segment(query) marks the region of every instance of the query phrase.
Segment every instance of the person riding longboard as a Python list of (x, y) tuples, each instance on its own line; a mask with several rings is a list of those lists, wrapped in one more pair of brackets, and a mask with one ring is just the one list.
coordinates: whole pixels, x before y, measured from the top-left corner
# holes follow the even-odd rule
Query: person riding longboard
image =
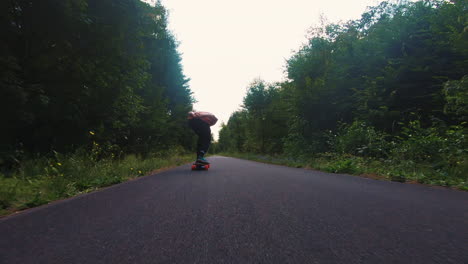
[(210, 126), (215, 125), (218, 120), (212, 113), (199, 111), (192, 111), (188, 113), (188, 123), (192, 130), (196, 133), (198, 137), (197, 146), (197, 156), (195, 164), (200, 165), (208, 165), (210, 164), (204, 157), (208, 150), (210, 146), (211, 142), (211, 131)]

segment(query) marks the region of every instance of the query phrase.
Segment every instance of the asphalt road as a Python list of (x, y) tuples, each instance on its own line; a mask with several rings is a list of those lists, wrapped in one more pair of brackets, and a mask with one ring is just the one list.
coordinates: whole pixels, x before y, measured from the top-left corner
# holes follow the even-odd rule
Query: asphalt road
[(290, 168), (222, 157), (211, 157), (212, 165), (210, 171), (191, 171), (189, 164), (92, 193), (65, 200), (0, 219), (0, 263), (175, 263), (425, 263), (468, 263), (468, 192), (417, 185), (372, 180), (348, 175), (329, 174), (310, 170)]

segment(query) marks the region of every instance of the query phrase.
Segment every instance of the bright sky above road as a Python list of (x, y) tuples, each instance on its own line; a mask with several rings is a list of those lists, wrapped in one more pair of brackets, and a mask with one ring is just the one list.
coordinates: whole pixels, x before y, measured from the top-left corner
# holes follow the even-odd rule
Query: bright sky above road
[[(240, 0), (233, 1), (216, 0), (161, 0), (162, 4), (169, 10), (169, 27), (180, 43), (179, 51), (182, 55), (182, 63), (185, 75), (192, 80), (189, 84), (194, 96), (198, 102), (194, 106), (195, 110), (213, 112), (219, 119), (218, 123), (212, 129), (216, 139), (222, 122), (226, 123), (233, 112), (240, 108), (248, 85), (256, 78), (260, 78), (268, 82), (280, 81), (284, 80), (285, 61), (306, 41), (307, 30), (313, 26), (319, 25), (321, 14), (330, 22), (346, 21), (350, 19), (358, 19), (368, 6), (379, 4), (377, 0)], [(146, 2), (155, 2), (150, 0)]]

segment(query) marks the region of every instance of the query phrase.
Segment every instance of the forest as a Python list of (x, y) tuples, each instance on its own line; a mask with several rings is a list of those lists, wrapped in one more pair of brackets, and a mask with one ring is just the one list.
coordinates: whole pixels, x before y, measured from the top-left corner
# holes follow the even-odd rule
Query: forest
[(368, 9), (359, 19), (340, 23), (324, 23), (310, 29), (306, 44), (299, 48), (286, 62), (286, 81), (271, 83), (258, 79), (252, 81), (244, 98), (242, 108), (233, 114), (220, 132), (217, 151), (228, 153), (252, 153), (271, 156), (292, 161), (300, 161), (307, 166), (334, 172), (362, 174), (366, 173), (381, 174), (399, 181), (413, 181), (448, 186), (456, 186), (468, 189), (468, 6), (465, 0), (425, 0), (421, 1), (386, 1)]
[(166, 149), (177, 145), (186, 146), (192, 137), (183, 126), (187, 112), (192, 109), (193, 99), (188, 84), (188, 78), (183, 74), (180, 55), (177, 50), (177, 42), (167, 27), (167, 12), (161, 4), (151, 6), (138, 0), (39, 0), (35, 1), (9, 0), (1, 3), (0, 80), (0, 112), (2, 123), (0, 142), (0, 158), (2, 166), (15, 166), (15, 162), (29, 156), (37, 154), (45, 155), (52, 152), (69, 153), (85, 148), (92, 148), (94, 142), (113, 153), (148, 153), (156, 149)]
[(194, 99), (188, 84), (189, 80), (183, 73), (177, 40), (168, 28), (168, 13), (160, 3), (150, 5), (139, 0), (1, 0), (0, 5), (0, 28), (2, 37), (0, 41), (0, 118), (2, 125), (0, 132), (0, 215), (10, 211), (31, 207), (124, 181), (150, 172), (161, 167), (187, 162), (187, 158), (172, 159), (193, 145), (194, 135), (186, 126), (186, 113), (192, 109)]

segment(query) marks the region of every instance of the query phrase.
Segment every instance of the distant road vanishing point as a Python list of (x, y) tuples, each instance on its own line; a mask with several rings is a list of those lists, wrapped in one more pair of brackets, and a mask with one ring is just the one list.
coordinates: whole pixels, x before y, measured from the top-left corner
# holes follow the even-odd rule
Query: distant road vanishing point
[(209, 171), (192, 171), (189, 164), (98, 191), (33, 209), (0, 219), (0, 263), (10, 264), (45, 263), (294, 263), (422, 263), (468, 263), (468, 192), (418, 185), (373, 180), (348, 175), (332, 174), (303, 169), (297, 169), (217, 156), (211, 158), (212, 165)]

